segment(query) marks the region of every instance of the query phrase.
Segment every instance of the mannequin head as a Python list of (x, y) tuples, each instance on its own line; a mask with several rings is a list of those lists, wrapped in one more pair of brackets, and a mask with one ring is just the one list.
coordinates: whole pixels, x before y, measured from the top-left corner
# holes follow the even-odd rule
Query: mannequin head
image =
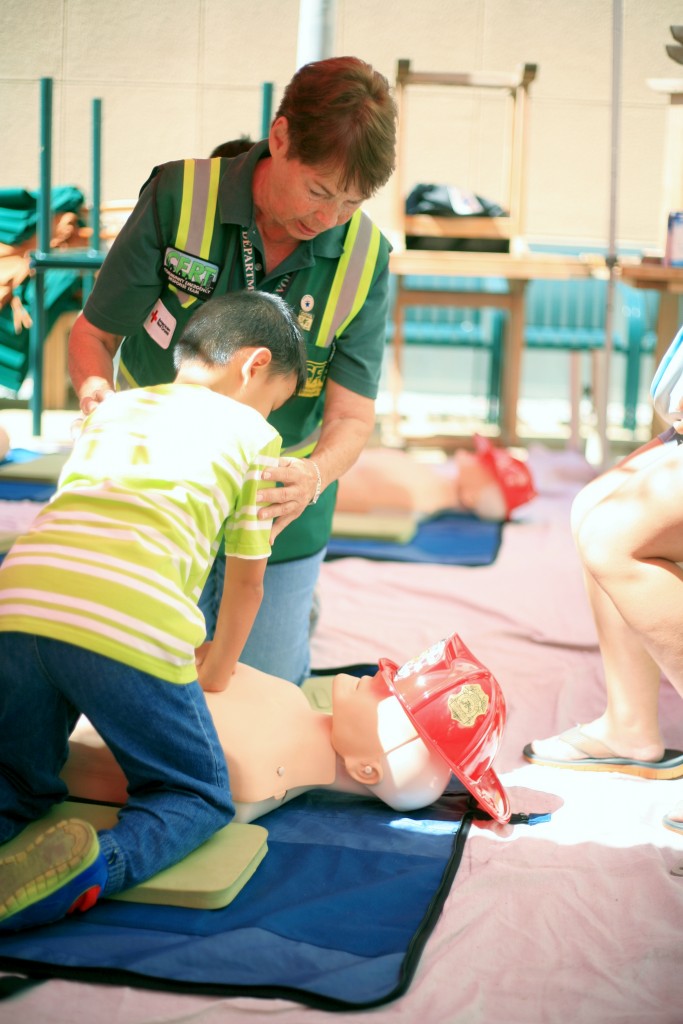
[(343, 772), (368, 792), (396, 810), (409, 810), (427, 806), (441, 795), (450, 781), (451, 771), (445, 760), (422, 740), (396, 696), (392, 694), (382, 676), (356, 678), (345, 674), (338, 674), (332, 682), (333, 709), (331, 741), (343, 765)]
[(460, 504), (483, 519), (499, 521), (509, 519), (511, 512), (537, 495), (528, 466), (505, 449), (496, 447), (485, 437), (474, 434), (474, 451), (460, 450), (455, 454), (458, 467), (458, 493)]
[(507, 510), (502, 489), (490, 469), (481, 462), (475, 453), (465, 449), (458, 449), (455, 455), (458, 472), (457, 482), (459, 505), (483, 519), (494, 521), (504, 521), (507, 517)]

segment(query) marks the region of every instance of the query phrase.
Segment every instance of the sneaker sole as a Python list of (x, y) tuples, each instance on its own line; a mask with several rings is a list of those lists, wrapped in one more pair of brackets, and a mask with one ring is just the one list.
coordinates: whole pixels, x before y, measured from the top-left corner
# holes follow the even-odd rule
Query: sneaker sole
[(12, 917), (62, 889), (84, 872), (94, 863), (99, 854), (99, 844), (96, 831), (89, 823), (76, 819), (67, 819), (48, 829), (24, 850), (0, 860), (0, 922)]

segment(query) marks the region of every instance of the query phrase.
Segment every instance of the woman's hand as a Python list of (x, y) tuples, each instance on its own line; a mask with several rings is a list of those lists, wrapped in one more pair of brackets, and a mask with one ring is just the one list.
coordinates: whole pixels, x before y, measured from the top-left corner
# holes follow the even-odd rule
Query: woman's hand
[(270, 502), (258, 511), (259, 519), (274, 519), (271, 541), (291, 522), (296, 519), (313, 500), (319, 495), (322, 485), (316, 465), (313, 460), (284, 456), (278, 460), (278, 466), (264, 470), (262, 476), (263, 480), (271, 480), (280, 486), (265, 488), (257, 493), (256, 502)]
[(79, 403), (82, 415), (86, 418), (100, 404), (111, 395), (115, 393), (113, 388), (106, 382), (94, 378), (88, 380), (84, 386), (80, 396)]

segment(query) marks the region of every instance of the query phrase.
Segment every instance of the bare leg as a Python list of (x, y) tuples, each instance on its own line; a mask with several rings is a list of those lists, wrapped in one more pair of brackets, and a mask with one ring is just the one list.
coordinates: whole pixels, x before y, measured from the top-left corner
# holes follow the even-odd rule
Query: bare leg
[[(655, 761), (663, 755), (663, 745), (658, 723), (658, 697), (661, 669), (683, 695), (683, 643), (680, 639), (680, 617), (683, 612), (683, 575), (677, 563), (683, 560), (683, 448), (659, 445), (642, 450), (609, 473), (588, 485), (576, 499), (572, 515), (574, 534), (584, 566), (587, 591), (595, 619), (603, 659), (607, 696), (606, 710), (600, 718), (582, 727), (584, 733), (601, 741), (620, 756)], [(578, 759), (581, 754), (556, 737), (532, 744), (535, 752), (550, 759)]]
[(683, 446), (666, 445), (661, 457), (640, 468), (585, 516), (577, 530), (577, 542), (585, 568), (597, 585), (613, 603), (635, 636), (683, 697), (683, 639), (681, 632), (683, 609), (683, 572), (679, 565), (683, 560)]
[[(627, 624), (609, 596), (604, 592), (589, 573), (584, 572), (586, 588), (596, 625), (602, 658), (607, 698), (605, 711), (599, 718), (582, 726), (582, 732), (600, 741), (618, 756), (643, 760), (656, 760), (661, 757), (664, 749), (658, 722), (658, 700), (660, 681), (660, 670), (637, 635)], [(535, 740), (532, 745), (535, 753), (550, 759), (579, 759), (582, 755), (576, 748), (556, 737), (545, 740)]]

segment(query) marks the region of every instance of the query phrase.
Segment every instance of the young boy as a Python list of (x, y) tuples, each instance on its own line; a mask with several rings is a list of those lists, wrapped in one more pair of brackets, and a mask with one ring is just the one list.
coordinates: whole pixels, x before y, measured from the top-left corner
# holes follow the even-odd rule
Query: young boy
[[(113, 394), (87, 418), (61, 475), (57, 493), (11, 550), (0, 569), (0, 844), (4, 844), (68, 795), (59, 775), (68, 753), (68, 738), (80, 714), (85, 715), (115, 754), (127, 778), (129, 798), (114, 829), (99, 832), (78, 819), (60, 823), (19, 854), (0, 861), (0, 932), (47, 923), (141, 882), (183, 858), (231, 820), (234, 812), (224, 756), (202, 691), (226, 688), (260, 604), (271, 522), (257, 519), (256, 491), (263, 487), (262, 470), (279, 458), (281, 439), (265, 418), (304, 385), (306, 370), (305, 347), (289, 307), (278, 297), (255, 291), (234, 293), (208, 301), (191, 319), (175, 349), (175, 382)], [(204, 645), (205, 625), (196, 603), (217, 549), (224, 538), (227, 555), (226, 583), (214, 641)]]

